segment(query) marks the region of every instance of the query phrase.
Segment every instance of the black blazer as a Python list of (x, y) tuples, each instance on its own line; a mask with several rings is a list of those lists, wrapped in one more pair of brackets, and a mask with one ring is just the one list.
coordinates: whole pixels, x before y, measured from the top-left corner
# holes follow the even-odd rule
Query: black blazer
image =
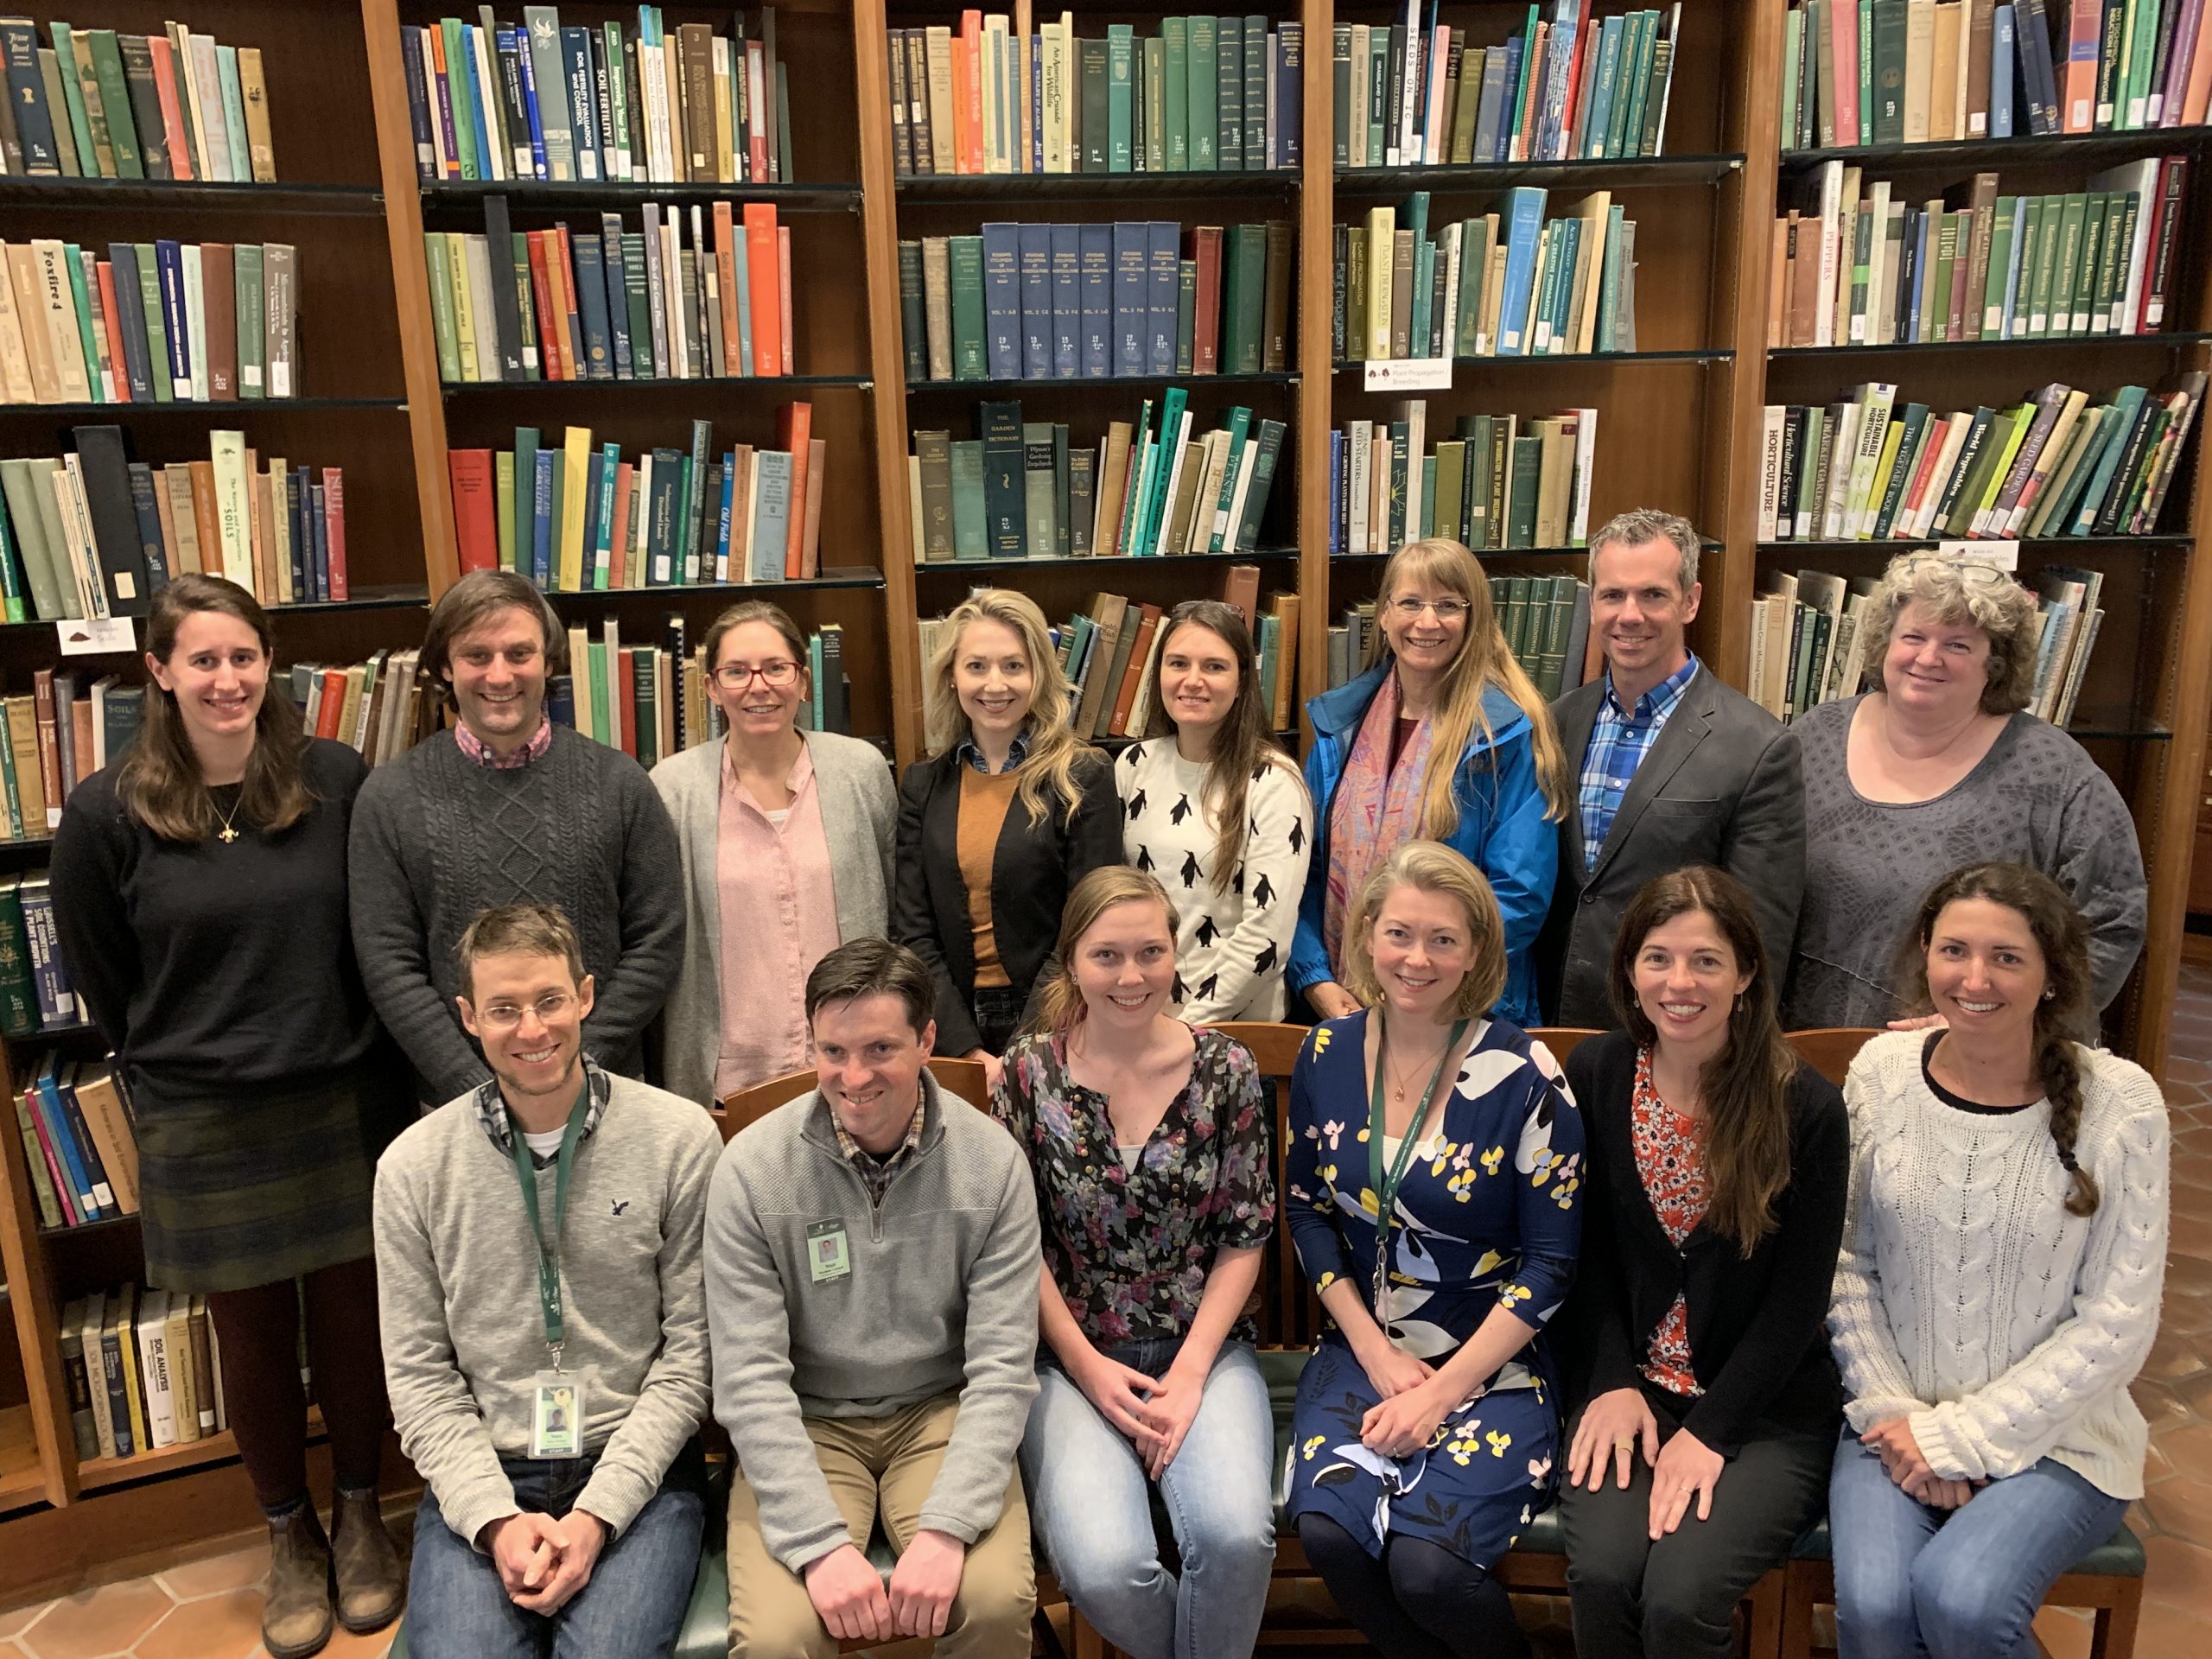
[(1734, 1457), (1761, 1421), (1785, 1432), (1834, 1436), (1842, 1405), (1840, 1376), (1824, 1332), (1845, 1215), (1849, 1153), (1848, 1119), (1840, 1091), (1810, 1066), (1800, 1068), (1791, 1091), (1791, 1179), (1777, 1202), (1777, 1225), (1745, 1260), (1735, 1243), (1699, 1225), (1678, 1250), (1659, 1222), (1637, 1173), (1631, 1142), (1631, 1109), (1637, 1047), (1628, 1033), (1614, 1032), (1580, 1043), (1568, 1058), (1566, 1071), (1585, 1124), (1588, 1181), (1582, 1254), (1567, 1322), (1578, 1363), (1569, 1390), (1577, 1403), (1615, 1389), (1637, 1387), (1648, 1344), (1678, 1294), (1685, 1294), (1693, 1371), (1705, 1391), (1690, 1405), (1682, 1426), (1723, 1457)]
[[(1629, 901), (1649, 880), (1694, 863), (1713, 864), (1739, 878), (1751, 893), (1771, 975), (1778, 988), (1789, 964), (1804, 879), (1804, 798), (1798, 736), (1701, 664), (1634, 775), (1593, 866), (1588, 866), (1577, 786), (1570, 788), (1568, 810), (1560, 825), (1559, 873), (1536, 950), (1539, 1000), (1546, 1023), (1603, 1028), (1615, 1024), (1606, 983), (1616, 934)], [(1578, 781), (1607, 683), (1602, 676), (1554, 702), (1551, 709), (1573, 777)]]
[[(957, 838), (962, 759), (957, 747), (907, 768), (899, 787), (893, 910), (893, 935), (928, 962), (937, 985), (937, 1051), (961, 1056), (982, 1046), (971, 1007), (976, 969), (968, 890), (959, 866)], [(990, 907), (997, 952), (1012, 987), (1027, 997), (1056, 945), (1065, 901), (1077, 881), (1090, 870), (1123, 861), (1122, 812), (1109, 760), (1095, 749), (1078, 757), (1074, 774), (1083, 795), (1071, 824), (1055, 800), (1043, 822), (1032, 826), (1027, 808), (1017, 800), (1009, 808), (994, 856)]]

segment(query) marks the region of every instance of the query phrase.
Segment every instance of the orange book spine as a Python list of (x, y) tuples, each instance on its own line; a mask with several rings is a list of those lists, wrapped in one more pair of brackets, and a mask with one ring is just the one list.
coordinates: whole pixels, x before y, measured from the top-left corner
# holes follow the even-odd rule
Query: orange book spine
[(748, 283), (753, 321), (754, 372), (762, 376), (782, 375), (780, 327), (772, 330), (764, 325), (767, 318), (778, 315), (780, 305), (776, 212), (772, 204), (747, 203), (743, 209)]
[(330, 668), (322, 671), (322, 695), (318, 710), (316, 735), (323, 738), (336, 739), (346, 696), (346, 672), (343, 669)]
[(810, 455), (811, 405), (804, 402), (796, 402), (781, 406), (777, 414), (777, 447), (791, 455), (789, 522), (784, 566), (785, 580), (799, 579), (804, 556), (804, 512)]
[(609, 587), (616, 590), (626, 588), (626, 559), (631, 519), (631, 499), (634, 469), (632, 464), (624, 461), (617, 466), (613, 523)]
[(963, 53), (956, 61), (956, 92), (965, 115), (963, 161), (960, 171), (981, 175), (984, 171), (982, 78), (982, 24), (981, 10), (970, 9), (963, 12), (961, 38)]
[(99, 261), (97, 266), (100, 304), (109, 354), (112, 360), (113, 401), (124, 404), (133, 400), (115, 296), (112, 266), (110, 261)]
[(714, 205), (714, 254), (718, 282), (718, 294), (727, 373), (734, 378), (741, 373), (736, 284), (737, 257), (734, 217), (731, 204), (720, 200)]

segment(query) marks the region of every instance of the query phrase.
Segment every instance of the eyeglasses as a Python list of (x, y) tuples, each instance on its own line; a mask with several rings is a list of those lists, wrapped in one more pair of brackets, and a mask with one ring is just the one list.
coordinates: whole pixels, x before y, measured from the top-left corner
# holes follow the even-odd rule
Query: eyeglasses
[(717, 684), (727, 691), (735, 692), (744, 690), (756, 676), (766, 684), (773, 689), (785, 688), (795, 683), (798, 674), (798, 664), (789, 659), (779, 659), (753, 667), (735, 664), (728, 664), (716, 670), (714, 677)]
[(1979, 585), (1993, 585), (2011, 580), (2011, 575), (1993, 563), (1980, 558), (1950, 556), (1939, 554), (1929, 554), (1912, 557), (1904, 566), (1908, 572), (1916, 572), (1923, 568), (1936, 567), (1954, 571), (1961, 581)]
[(1407, 596), (1390, 601), (1391, 607), (1401, 619), (1408, 622), (1416, 621), (1425, 611), (1433, 613), (1438, 621), (1446, 625), (1464, 620), (1471, 609), (1468, 602), (1454, 598), (1429, 601)]
[[(478, 1015), (479, 1022), (489, 1030), (503, 1033), (513, 1030), (522, 1020), (525, 1010), (511, 1003), (495, 1003), (480, 1010)], [(542, 1025), (550, 1026), (563, 1017), (576, 1000), (573, 993), (549, 993), (530, 1006)]]

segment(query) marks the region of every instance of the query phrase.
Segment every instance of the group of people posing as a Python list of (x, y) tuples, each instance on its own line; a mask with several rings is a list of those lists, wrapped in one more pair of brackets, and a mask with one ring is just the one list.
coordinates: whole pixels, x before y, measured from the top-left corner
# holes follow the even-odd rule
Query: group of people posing
[[(373, 774), (269, 692), (275, 641), (262, 608), (219, 577), (179, 577), (154, 602), (141, 739), (70, 796), (52, 861), (63, 955), (134, 1100), (149, 1282), (208, 1297), (242, 1459), (272, 1529), (264, 1645), (287, 1659), (409, 1611), (416, 1656), (664, 1654), (688, 1605), (709, 1497), (697, 1432), (711, 1412), (735, 1447), (727, 1516), (732, 1653), (769, 1659), (918, 1634), (950, 1656), (1028, 1653), (1034, 1537), (1077, 1608), (1138, 1659), (1249, 1652), (1262, 1618), (1279, 1511), (1341, 1607), (1383, 1652), (1414, 1659), (1521, 1650), (1497, 1563), (1543, 1508), (1561, 1502), (1579, 1653), (1726, 1654), (1736, 1601), (1827, 1508), (1846, 1655), (2012, 1656), (2046, 1586), (2140, 1494), (2145, 1429), (2126, 1392), (2156, 1328), (2166, 1225), (2164, 1104), (2140, 1070), (2090, 1044), (2142, 941), (2145, 878), (2126, 806), (2078, 745), (2029, 714), (2036, 601), (1993, 567), (1909, 555), (1891, 565), (1862, 639), (1871, 689), (1780, 725), (1690, 654), (1699, 543), (1684, 520), (1638, 511), (1599, 531), (1589, 574), (1605, 674), (1548, 708), (1502, 642), (1480, 564), (1455, 542), (1411, 543), (1384, 566), (1370, 667), (1308, 706), (1315, 738), (1302, 775), (1265, 733), (1251, 636), (1233, 608), (1190, 601), (1163, 621), (1155, 728), (1112, 760), (1072, 735), (1067, 685), (1038, 607), (1012, 591), (974, 593), (927, 669), (931, 754), (894, 783), (874, 746), (795, 727), (808, 688), (803, 638), (772, 604), (733, 606), (704, 636), (708, 686), (728, 735), (642, 769), (545, 716), (563, 635), (541, 594), (512, 572), (467, 575), (434, 607), (421, 661), (457, 719)], [(1281, 1461), (1251, 1319), (1264, 1246), (1282, 1224), (1325, 1314)], [(1281, 1148), (1269, 1086), (1225, 1023), (1307, 1019)], [(388, 1423), (427, 1485), (404, 1569), (374, 1498)], [(307, 1491), (301, 1312), (338, 1484), (328, 1533)], [(1839, 1092), (1799, 1059), (1784, 1030), (1882, 1024)], [(810, 1068), (817, 1086), (728, 1139), (703, 1107)], [(972, 1102), (938, 1085), (932, 1055), (982, 1062)], [(1603, 1027), (1559, 1064), (1530, 1027)]]

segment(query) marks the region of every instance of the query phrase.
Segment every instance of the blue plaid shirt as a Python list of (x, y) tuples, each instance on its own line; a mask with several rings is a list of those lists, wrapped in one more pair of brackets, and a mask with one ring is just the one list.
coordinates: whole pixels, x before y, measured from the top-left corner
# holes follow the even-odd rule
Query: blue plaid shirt
[(1640, 696), (1632, 712), (1623, 709), (1613, 691), (1610, 674), (1581, 766), (1578, 800), (1585, 843), (1586, 868), (1594, 865), (1634, 776), (1699, 669), (1699, 661), (1693, 653), (1681, 669)]
[[(961, 741), (957, 751), (959, 757), (975, 770), (988, 775), (993, 772), (988, 760), (970, 736)], [(1013, 741), (1003, 772), (1014, 772), (1024, 763), (1030, 747), (1028, 730), (1025, 728)]]

